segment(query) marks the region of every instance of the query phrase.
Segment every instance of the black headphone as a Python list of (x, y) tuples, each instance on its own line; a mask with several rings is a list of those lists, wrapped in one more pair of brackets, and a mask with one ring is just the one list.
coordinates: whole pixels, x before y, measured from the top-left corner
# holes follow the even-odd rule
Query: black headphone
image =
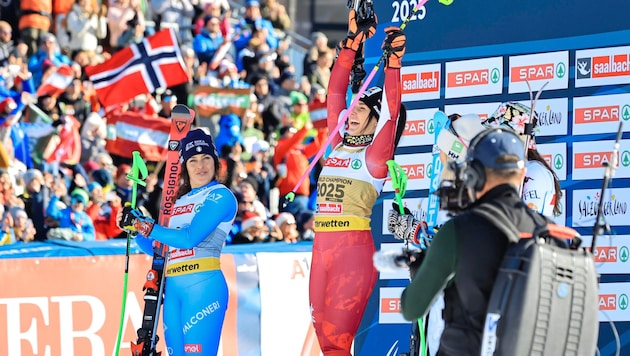
[(481, 162), (475, 157), (476, 146), (489, 134), (496, 131), (501, 130), (501, 128), (498, 127), (494, 128), (490, 128), (483, 131), (471, 140), (467, 153), (467, 158), (462, 171), (465, 185), (473, 190), (473, 192), (478, 192), (482, 190), (486, 181), (485, 168)]

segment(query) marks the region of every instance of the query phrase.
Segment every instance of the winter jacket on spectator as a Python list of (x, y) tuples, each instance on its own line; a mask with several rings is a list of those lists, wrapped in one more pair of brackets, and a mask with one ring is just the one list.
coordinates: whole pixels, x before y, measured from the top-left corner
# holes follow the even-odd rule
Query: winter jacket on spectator
[[(93, 222), (87, 213), (83, 210), (85, 205), (87, 204), (87, 199), (78, 198), (77, 194), (73, 193), (71, 206), (60, 210), (58, 203), (60, 199), (56, 196), (52, 196), (46, 210), (46, 215), (58, 221), (60, 229), (67, 229), (73, 233), (71, 238), (67, 238), (64, 236), (55, 236), (78, 241), (95, 241), (95, 232)], [(81, 205), (82, 203), (83, 207), (77, 207), (77, 205)]]
[(42, 44), (39, 51), (32, 55), (29, 60), (28, 67), (29, 70), (32, 74), (34, 83), (37, 87), (41, 84), (42, 77), (45, 69), (44, 62), (48, 60), (53, 66), (58, 67), (64, 64), (70, 65), (71, 62), (69, 58), (59, 50), (55, 36), (51, 34), (46, 34), (42, 39)]
[(70, 37), (69, 50), (83, 50), (95, 53), (97, 48), (99, 39), (105, 38), (107, 31), (107, 21), (106, 17), (98, 15), (95, 11), (99, 9), (92, 9), (89, 0), (79, 0), (72, 8), (67, 17), (67, 27)]
[(225, 41), (220, 31), (211, 32), (206, 29), (204, 29), (200, 34), (196, 35), (193, 41), (193, 48), (198, 58), (200, 63), (207, 62), (205, 63), (210, 63), (215, 54), (219, 47)]

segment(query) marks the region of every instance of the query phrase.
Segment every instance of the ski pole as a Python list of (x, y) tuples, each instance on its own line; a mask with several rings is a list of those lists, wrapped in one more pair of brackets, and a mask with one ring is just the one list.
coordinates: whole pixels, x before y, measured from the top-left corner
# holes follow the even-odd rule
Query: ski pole
[(393, 160), (389, 160), (385, 163), (387, 164), (391, 179), (393, 189), (394, 189), (396, 201), (399, 207), (400, 214), (405, 214), (402, 199), (406, 191), (406, 186), (408, 178), (406, 174), (398, 164)]
[[(127, 179), (133, 181), (131, 201), (130, 205), (133, 210), (136, 206), (137, 194), (137, 186), (139, 185), (146, 186), (146, 182), (144, 182), (148, 174), (146, 165), (139, 152), (137, 151), (133, 151), (132, 156), (132, 168), (130, 172), (127, 176)], [(125, 318), (126, 303), (127, 299), (128, 279), (131, 234), (128, 231), (127, 235), (125, 261), (125, 266), (122, 303), (122, 308), (119, 326), (115, 349), (115, 355), (118, 356), (119, 354)]]
[[(388, 51), (383, 51), (383, 53), (363, 83), (350, 105), (340, 118), (337, 125), (329, 135), (328, 139), (325, 142), (315, 156), (308, 167), (291, 192), (287, 193), (285, 196), (286, 201), (291, 202), (295, 199), (295, 193), (301, 185), (304, 180), (310, 173), (316, 164), (332, 141), (337, 132), (340, 130), (342, 125), (344, 125), (349, 115), (354, 109), (358, 103), (359, 99), (375, 76), (379, 69), (382, 63), (388, 55)], [(403, 31), (413, 16), (428, 0), (420, 0), (405, 19), (399, 27)], [(439, 1), (446, 5), (451, 5), (447, 2), (453, 0)]]

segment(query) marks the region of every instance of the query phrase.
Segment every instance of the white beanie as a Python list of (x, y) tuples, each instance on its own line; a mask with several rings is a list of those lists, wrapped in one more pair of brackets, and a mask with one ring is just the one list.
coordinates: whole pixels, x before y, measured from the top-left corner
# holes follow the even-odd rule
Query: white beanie
[(258, 222), (262, 221), (262, 219), (254, 212), (248, 211), (243, 214), (241, 226), (241, 231), (246, 231), (250, 228), (256, 226)]
[(474, 114), (467, 114), (453, 121), (449, 120), (443, 129), (441, 130), (437, 140), (437, 145), (441, 151), (447, 154), (448, 158), (461, 163), (465, 158), (468, 146), (470, 142), (474, 137), (485, 129), (478, 115)]

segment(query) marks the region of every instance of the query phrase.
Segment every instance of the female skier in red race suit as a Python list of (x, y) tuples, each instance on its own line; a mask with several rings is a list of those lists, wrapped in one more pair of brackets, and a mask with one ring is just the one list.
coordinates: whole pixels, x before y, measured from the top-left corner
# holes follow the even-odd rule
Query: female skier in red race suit
[[(314, 326), (323, 355), (350, 355), (350, 349), (377, 277), (372, 258), (375, 248), (370, 228), (370, 218), (373, 206), (381, 191), (388, 173), (387, 161), (393, 158), (395, 148), (404, 128), (405, 110), (401, 106), (401, 85), (400, 74), (401, 60), (405, 50), (405, 36), (398, 27), (388, 27), (382, 47), (386, 52), (384, 88), (371, 87), (362, 94), (356, 106), (348, 116), (345, 125), (332, 140), (333, 150), (325, 162), (318, 180), (318, 188), (315, 237), (313, 246), (309, 293)], [(332, 79), (328, 87), (327, 121), (329, 132), (333, 132), (346, 109), (346, 94), (350, 74), (359, 44), (376, 32), (376, 18), (357, 24), (355, 12), (350, 10), (348, 37), (342, 41), (340, 52), (331, 74)], [(385, 105), (381, 106), (383, 96)]]

